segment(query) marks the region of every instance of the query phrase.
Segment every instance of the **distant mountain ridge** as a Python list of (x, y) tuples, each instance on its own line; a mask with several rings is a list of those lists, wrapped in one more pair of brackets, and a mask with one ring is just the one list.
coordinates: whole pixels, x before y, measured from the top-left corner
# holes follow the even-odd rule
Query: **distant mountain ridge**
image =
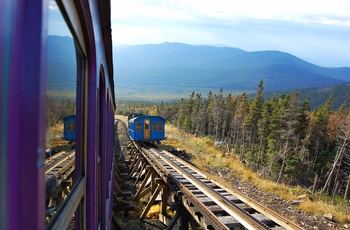
[[(325, 68), (307, 62), (290, 54), (278, 51), (267, 51), (247, 52), (238, 48), (206, 46), (196, 46), (179, 43), (163, 43), (152, 45), (134, 45), (115, 47), (113, 51), (116, 94), (117, 99), (139, 99), (145, 96), (151, 96), (152, 100), (160, 97), (177, 99), (188, 95), (193, 91), (199, 92), (206, 96), (209, 91), (217, 92), (222, 88), (226, 92), (240, 93), (244, 91), (249, 92), (255, 92), (260, 79), (264, 80), (264, 91), (289, 90), (330, 86), (343, 83), (350, 82), (350, 67), (332, 68)], [(56, 90), (72, 90), (76, 83), (74, 42), (71, 37), (48, 36), (48, 88)]]
[[(333, 109), (338, 110), (344, 103), (346, 107), (350, 108), (350, 83), (343, 83), (336, 85), (305, 89), (295, 90), (286, 90), (266, 92), (263, 94), (266, 99), (273, 96), (277, 96), (294, 92), (298, 92), (300, 96), (300, 101), (303, 101), (309, 97), (310, 97), (310, 105), (311, 109), (317, 108), (321, 105), (332, 96), (333, 97), (332, 101), (332, 105), (331, 105)], [(255, 93), (249, 96), (254, 98)]]
[(74, 43), (72, 38), (67, 36), (62, 37), (60, 36), (48, 36), (48, 73), (47, 84), (48, 90), (61, 91), (71, 91), (75, 92), (76, 76), (76, 60)]
[(186, 84), (188, 87), (200, 85), (210, 86), (211, 85), (215, 88), (222, 88), (228, 90), (254, 90), (259, 81), (263, 78), (265, 85), (265, 89), (269, 91), (276, 90), (305, 88), (332, 85), (350, 81), (350, 67), (336, 68), (325, 68), (307, 62), (290, 54), (278, 51), (267, 51), (247, 52), (240, 49), (228, 47), (195, 46), (179, 43), (163, 43), (156, 45), (136, 45), (114, 50), (115, 77), (117, 82), (130, 81), (143, 84), (151, 83), (156, 84), (167, 84), (172, 81), (175, 88), (179, 83)]

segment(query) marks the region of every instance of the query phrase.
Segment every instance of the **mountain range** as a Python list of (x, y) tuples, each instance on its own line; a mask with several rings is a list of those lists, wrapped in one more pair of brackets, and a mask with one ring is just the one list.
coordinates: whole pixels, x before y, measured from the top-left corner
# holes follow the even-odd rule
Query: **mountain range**
[[(113, 53), (114, 75), (117, 99), (137, 99), (141, 96), (155, 99), (158, 95), (163, 100), (187, 96), (193, 91), (200, 92), (205, 95), (210, 91), (216, 91), (222, 89), (227, 92), (239, 93), (243, 91), (254, 92), (261, 79), (264, 81), (264, 91), (289, 90), (322, 87), (350, 82), (350, 67), (332, 68), (321, 67), (305, 61), (288, 53), (277, 51), (265, 51), (249, 52), (236, 48), (229, 47), (197, 46), (178, 43), (163, 43), (159, 44), (124, 46), (114, 47)], [(74, 46), (72, 39), (68, 37), (49, 36), (48, 47), (49, 52), (48, 59), (49, 65), (48, 78), (49, 86), (55, 88), (55, 84), (65, 82), (74, 83), (74, 68), (71, 63), (75, 63)], [(57, 64), (64, 67), (57, 68)]]
[(205, 87), (220, 88), (231, 91), (254, 90), (261, 79), (264, 80), (265, 90), (270, 91), (277, 90), (306, 88), (331, 85), (340, 83), (350, 81), (350, 68), (325, 68), (307, 62), (290, 54), (278, 51), (269, 51), (247, 52), (240, 49), (228, 47), (195, 46), (179, 43), (165, 43), (154, 45), (144, 45), (130, 46), (114, 50), (114, 61), (116, 81), (120, 83), (127, 81), (134, 83), (147, 84), (163, 84), (168, 85), (170, 81), (174, 87), (183, 86), (183, 85), (195, 87), (201, 86)]

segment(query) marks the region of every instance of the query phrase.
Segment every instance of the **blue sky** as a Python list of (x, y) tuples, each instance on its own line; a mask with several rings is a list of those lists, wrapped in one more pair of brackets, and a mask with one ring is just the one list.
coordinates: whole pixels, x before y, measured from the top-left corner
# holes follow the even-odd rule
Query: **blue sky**
[(240, 48), (247, 51), (268, 50), (278, 50), (290, 53), (310, 62), (324, 66), (350, 66), (350, 0), (244, 0), (116, 0), (112, 0), (112, 22), (113, 40), (115, 45), (124, 44), (155, 44), (165, 42), (180, 42), (197, 45), (222, 45)]
[[(326, 67), (350, 66), (350, 0), (244, 0), (115, 0), (111, 0), (112, 12), (112, 37), (114, 45), (156, 44), (166, 42), (180, 42), (195, 45), (215, 45), (236, 47), (248, 51), (271, 50), (278, 50), (290, 53), (309, 62)], [(55, 33), (52, 29), (48, 34), (60, 33), (57, 25)], [(54, 17), (50, 16), (50, 22)]]

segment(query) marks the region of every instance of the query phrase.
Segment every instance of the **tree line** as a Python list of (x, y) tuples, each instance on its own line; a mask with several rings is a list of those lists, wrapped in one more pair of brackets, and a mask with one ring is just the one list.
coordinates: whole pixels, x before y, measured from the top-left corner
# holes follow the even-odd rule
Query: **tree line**
[(76, 103), (70, 100), (69, 99), (65, 100), (54, 99), (47, 96), (46, 99), (46, 128), (47, 130), (54, 126), (66, 116), (75, 114), (76, 112)]
[(332, 96), (322, 105), (312, 111), (309, 104), (310, 98), (300, 102), (299, 93), (290, 93), (279, 96), (273, 96), (265, 100), (263, 96), (263, 80), (258, 85), (257, 93), (253, 99), (249, 99), (246, 93), (236, 96), (229, 94), (225, 97), (222, 90), (217, 94), (210, 92), (205, 99), (201, 94), (193, 92), (188, 99), (182, 99), (178, 102), (166, 104), (162, 103), (153, 108), (153, 111), (184, 132), (199, 136), (206, 136), (225, 143), (228, 148), (230, 154), (237, 154), (242, 162), (246, 163), (249, 167), (262, 176), (272, 179), (279, 183), (309, 187), (330, 194), (343, 196), (345, 198), (349, 198), (350, 176), (350, 113), (344, 104), (337, 110), (332, 110)]

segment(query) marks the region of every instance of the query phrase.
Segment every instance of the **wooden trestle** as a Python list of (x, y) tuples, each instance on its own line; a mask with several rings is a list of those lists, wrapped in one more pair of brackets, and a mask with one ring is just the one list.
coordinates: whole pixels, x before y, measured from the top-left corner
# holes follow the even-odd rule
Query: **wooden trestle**
[[(116, 154), (120, 158), (115, 161), (115, 198), (120, 209), (125, 211), (132, 210), (139, 211), (141, 220), (146, 218), (146, 216), (153, 205), (160, 205), (159, 213), (159, 220), (167, 226), (167, 229), (190, 229), (233, 229), (303, 229), (292, 222), (245, 196), (240, 192), (231, 188), (224, 184), (210, 178), (210, 176), (195, 169), (193, 166), (168, 152), (149, 144), (129, 142), (126, 153), (127, 159), (125, 159), (123, 152)], [(134, 196), (123, 191), (122, 185), (127, 182), (123, 178), (124, 173), (121, 169), (123, 165), (122, 161), (127, 168), (126, 178), (134, 180), (128, 187), (132, 187), (136, 192)], [(148, 201), (142, 210), (130, 204), (141, 199)], [(129, 196), (129, 203), (121, 198)], [(173, 213), (169, 214), (168, 206)]]
[[(199, 227), (198, 220), (194, 219), (185, 206), (188, 202), (182, 201), (182, 193), (177, 185), (175, 184), (167, 177), (168, 173), (164, 172), (165, 169), (156, 164), (152, 159), (147, 159), (145, 155), (134, 145), (130, 143), (130, 156), (129, 160), (131, 167), (130, 177), (135, 179), (134, 185), (137, 191), (133, 200), (139, 200), (144, 197), (150, 195), (150, 197), (147, 204), (142, 211), (139, 219), (144, 219), (152, 206), (156, 204), (160, 204), (160, 209), (159, 220), (167, 226), (167, 229), (173, 229), (176, 225), (178, 229), (185, 230), (189, 229), (189, 225), (193, 229), (200, 229)], [(167, 215), (167, 207), (170, 206), (170, 210), (176, 214), (172, 218)]]

